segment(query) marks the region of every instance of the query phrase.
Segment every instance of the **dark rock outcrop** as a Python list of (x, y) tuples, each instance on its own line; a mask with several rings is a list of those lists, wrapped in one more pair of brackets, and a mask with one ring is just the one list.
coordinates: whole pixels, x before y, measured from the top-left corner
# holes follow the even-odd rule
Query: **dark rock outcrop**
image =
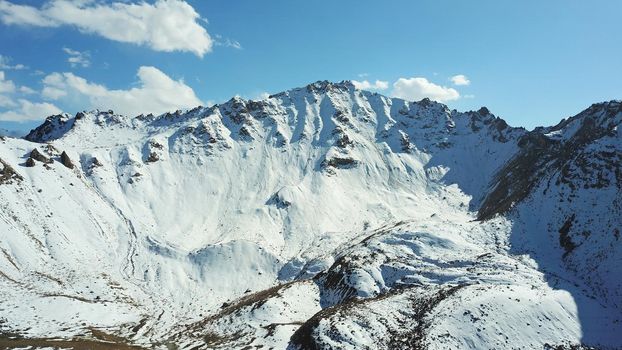
[(329, 159), (326, 159), (323, 163), (324, 167), (345, 168), (349, 168), (357, 165), (358, 161), (350, 157), (333, 157)]
[(573, 222), (575, 218), (574, 214), (565, 221), (563, 225), (558, 231), (560, 235), (559, 240), (560, 246), (565, 250), (564, 256), (568, 255), (571, 252), (577, 247), (570, 236), (569, 233), (572, 228)]
[(62, 164), (66, 167), (70, 169), (73, 169), (75, 166), (65, 151), (64, 150), (61, 154), (60, 159)]
[(160, 159), (159, 155), (155, 152), (150, 152), (146, 160), (147, 163), (151, 163), (156, 162)]
[(73, 127), (75, 119), (71, 118), (65, 114), (61, 114), (47, 117), (44, 123), (29, 132), (25, 137), (27, 141), (42, 143), (60, 138)]
[(522, 150), (502, 168), (497, 174), (494, 179), (495, 185), (485, 198), (479, 210), (478, 215), (478, 220), (486, 220), (491, 218), (498, 214), (507, 212), (511, 208), (513, 204), (519, 202), (529, 195), (534, 187), (538, 182), (538, 173), (544, 168), (541, 166), (554, 157), (555, 151), (558, 147), (557, 143), (548, 139), (543, 135), (536, 133), (529, 133), (519, 140), (519, 146)]
[(23, 177), (16, 172), (8, 163), (1, 159), (0, 160), (0, 185), (5, 184), (10, 184), (14, 182), (12, 181), (18, 181), (18, 182), (23, 180)]
[(33, 159), (40, 162), (47, 164), (53, 163), (53, 160), (45, 156), (39, 152), (37, 148), (36, 148), (32, 150), (29, 156), (29, 159)]

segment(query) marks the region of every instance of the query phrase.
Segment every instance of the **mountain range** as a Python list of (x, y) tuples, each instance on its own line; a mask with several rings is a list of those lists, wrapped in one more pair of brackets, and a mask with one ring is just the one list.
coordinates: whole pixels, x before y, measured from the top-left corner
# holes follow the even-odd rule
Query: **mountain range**
[(622, 129), (622, 101), (600, 102), (554, 126), (528, 130), (511, 126), (484, 107), (476, 111), (460, 112), (428, 99), (412, 102), (358, 89), (350, 82), (321, 81), (254, 101), (236, 97), (223, 104), (158, 115), (125, 116), (101, 110), (51, 116), (24, 138), (0, 137), (0, 347), (217, 349), (622, 349)]

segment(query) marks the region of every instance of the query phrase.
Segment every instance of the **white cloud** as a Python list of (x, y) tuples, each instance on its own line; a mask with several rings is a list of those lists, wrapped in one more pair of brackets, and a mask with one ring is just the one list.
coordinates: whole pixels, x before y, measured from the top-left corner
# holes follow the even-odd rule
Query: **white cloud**
[(5, 108), (12, 108), (16, 106), (15, 101), (13, 101), (13, 99), (9, 97), (4, 95), (0, 95), (0, 107)]
[(238, 40), (226, 39), (224, 43), (224, 45), (227, 47), (231, 47), (240, 50), (242, 49), (242, 47)]
[(452, 77), (450, 79), (454, 85), (459, 86), (465, 86), (470, 85), (471, 82), (470, 81), (465, 75), (460, 74)]
[(174, 110), (194, 107), (202, 104), (192, 89), (181, 80), (174, 80), (156, 68), (144, 66), (139, 68), (137, 75), (139, 80), (137, 87), (126, 90), (112, 90), (102, 85), (90, 82), (83, 78), (70, 73), (53, 73), (47, 76), (43, 80), (44, 87), (42, 93), (43, 97), (52, 100), (60, 100), (77, 101), (82, 104), (81, 108), (90, 108), (107, 109), (111, 108), (120, 113), (133, 116), (143, 113), (151, 113), (158, 114)]
[(452, 88), (441, 86), (433, 83), (422, 77), (415, 77), (413, 78), (399, 78), (393, 85), (392, 95), (396, 97), (411, 101), (417, 101), (426, 98), (437, 101), (442, 102), (459, 99), (460, 95), (458, 91)]
[(24, 94), (32, 94), (36, 93), (36, 91), (30, 88), (25, 86), (21, 86), (19, 89), (20, 92)]
[(6, 56), (0, 55), (0, 69), (11, 70), (20, 70), (28, 68), (26, 66), (22, 64), (18, 64), (12, 65), (11, 64), (12, 59)]
[(352, 82), (357, 89), (364, 90), (385, 90), (389, 87), (389, 83), (387, 81), (383, 81), (377, 80), (373, 83), (372, 83), (367, 80), (360, 81), (352, 80)]
[(7, 1), (2, 0), (0, 3), (0, 20), (6, 24), (42, 26), (52, 26), (56, 23), (43, 15), (41, 11), (34, 7), (25, 5), (17, 5)]
[(62, 113), (61, 110), (51, 103), (34, 103), (24, 99), (18, 99), (19, 106), (16, 110), (12, 110), (0, 113), (0, 121), (6, 121), (21, 122), (37, 120), (42, 120), (51, 115)]
[(6, 80), (4, 71), (0, 71), (0, 107), (7, 108), (11, 108), (16, 106), (15, 102), (6, 94), (12, 94), (16, 91), (16, 87), (12, 80)]
[(0, 107), (7, 108), (11, 108), (16, 106), (16, 105), (13, 100), (6, 96), (2, 95), (0, 95)]
[(15, 84), (10, 80), (6, 80), (4, 71), (0, 71), (0, 94), (13, 93), (16, 89)]
[(16, 103), (14, 96), (17, 93), (28, 94), (36, 92), (33, 90), (24, 86), (17, 88), (13, 81), (6, 79), (4, 71), (0, 71), (0, 107), (12, 109), (11, 110), (0, 112), (0, 121), (11, 121), (20, 122), (32, 120), (40, 120), (52, 114), (57, 114), (61, 112), (57, 107), (49, 103), (33, 103), (25, 99), (18, 99)]
[(267, 92), (262, 92), (258, 94), (251, 98), (251, 100), (259, 101), (260, 100), (265, 100), (269, 98), (270, 94)]
[(229, 47), (240, 50), (243, 48), (239, 42), (239, 41), (227, 38), (224, 38), (220, 35), (216, 34), (215, 36), (214, 45), (216, 46), (220, 46)]
[[(41, 93), (44, 98), (52, 100), (56, 100), (67, 95), (66, 85), (65, 78), (63, 74), (59, 73), (52, 73), (44, 78), (42, 81), (44, 86)], [(72, 77), (74, 74), (69, 73), (64, 74), (71, 74)]]
[(178, 51), (184, 51), (191, 52), (201, 57), (212, 49), (213, 40), (204, 28), (199, 24), (201, 18), (191, 5), (182, 0), (158, 0), (152, 4), (143, 1), (135, 3), (117, 2), (107, 4), (90, 0), (51, 0), (47, 2), (40, 8), (26, 5), (17, 5), (5, 0), (0, 0), (0, 21), (6, 24), (13, 25), (48, 27), (73, 26), (86, 33), (99, 35), (110, 40), (146, 46), (154, 50), (167, 52)]
[(90, 54), (88, 51), (82, 52), (65, 47), (64, 46), (63, 51), (69, 55), (67, 61), (70, 63), (71, 67), (81, 67), (86, 68), (90, 66)]

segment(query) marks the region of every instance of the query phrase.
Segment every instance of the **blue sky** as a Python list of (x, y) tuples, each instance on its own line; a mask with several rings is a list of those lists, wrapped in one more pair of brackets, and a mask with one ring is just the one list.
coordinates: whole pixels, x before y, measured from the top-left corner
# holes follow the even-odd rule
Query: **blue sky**
[(551, 0), (545, 1), (454, 0), (391, 1), (343, 0), (339, 1), (177, 0), (107, 2), (86, 0), (0, 1), (0, 128), (26, 130), (40, 123), (47, 112), (65, 111), (72, 114), (83, 109), (110, 108), (127, 113), (156, 112), (224, 101), (235, 95), (253, 98), (299, 86), (318, 80), (357, 80), (384, 94), (416, 99), (427, 95), (459, 110), (476, 109), (484, 105), (514, 126), (552, 125), (598, 101), (622, 98), (622, 28), (620, 24), (622, 2), (616, 0), (572, 1)]

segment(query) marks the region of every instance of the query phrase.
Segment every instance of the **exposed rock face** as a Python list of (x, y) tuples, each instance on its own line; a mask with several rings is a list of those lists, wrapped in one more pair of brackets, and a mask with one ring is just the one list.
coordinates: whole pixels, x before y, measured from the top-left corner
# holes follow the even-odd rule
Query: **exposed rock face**
[(0, 160), (0, 185), (5, 184), (10, 184), (14, 182), (14, 181), (18, 181), (18, 182), (23, 180), (23, 177), (16, 172), (8, 163), (1, 159)]
[(65, 151), (63, 151), (60, 156), (61, 163), (66, 167), (70, 169), (72, 169), (75, 167), (73, 163)]
[(91, 161), (92, 168), (93, 167), (100, 167), (104, 165), (97, 159), (99, 158), (93, 157)]
[(25, 165), (27, 167), (34, 167), (36, 165), (35, 160), (31, 157), (30, 157), (26, 160)]
[(43, 124), (29, 132), (25, 137), (26, 140), (42, 143), (48, 141), (53, 140), (61, 136), (73, 127), (75, 119), (66, 114), (57, 115), (48, 117)]
[(148, 158), (147, 156), (146, 162), (148, 162), (150, 163), (158, 161), (160, 159), (157, 153), (155, 152), (150, 152)]
[(94, 175), (95, 169), (103, 167), (103, 163), (96, 157), (92, 157), (86, 163), (85, 173), (90, 176)]
[(143, 151), (146, 155), (144, 161), (147, 163), (153, 163), (158, 161), (162, 159), (164, 155), (165, 151), (164, 145), (156, 140), (153, 139), (148, 142)]
[(53, 160), (44, 156), (36, 148), (32, 150), (30, 154), (30, 158), (36, 160), (45, 164), (48, 164), (53, 163)]
[(346, 168), (354, 166), (358, 163), (358, 161), (350, 157), (340, 157), (336, 156), (330, 158), (326, 160), (325, 164), (327, 167), (342, 168)]
[(504, 166), (504, 168), (496, 175), (494, 189), (487, 195), (478, 212), (478, 219), (483, 220), (490, 219), (495, 215), (504, 213), (511, 209), (513, 204), (522, 200), (528, 195), (540, 179), (539, 172), (543, 171), (542, 165), (550, 161), (555, 155), (556, 151), (559, 147), (556, 142), (549, 139), (539, 133), (532, 133), (521, 138), (518, 144), (521, 149), (520, 153)]
[(564, 256), (570, 253), (577, 247), (572, 241), (571, 237), (568, 235), (572, 227), (573, 222), (576, 216), (574, 214), (567, 219), (562, 227), (558, 231), (560, 235), (559, 238), (560, 245), (563, 247), (565, 251)]
[(43, 146), (44, 152), (50, 157), (54, 156), (58, 156), (60, 154), (58, 150), (52, 145), (50, 144), (45, 144), (47, 145)]
[[(612, 183), (622, 187), (622, 173), (619, 169), (619, 163), (622, 158), (620, 151), (601, 150), (595, 153), (588, 147), (604, 137), (615, 137), (618, 123), (622, 115), (622, 104), (617, 101), (593, 106), (580, 114), (554, 127), (537, 129), (520, 138), (518, 145), (521, 150), (494, 177), (492, 190), (487, 195), (479, 210), (478, 219), (483, 220), (508, 211), (514, 203), (522, 202), (540, 182), (556, 173), (560, 173), (558, 180), (575, 187), (573, 179), (582, 176), (579, 174), (570, 175), (570, 169), (578, 169), (585, 174), (583, 181), (596, 183), (584, 186), (606, 186)], [(577, 130), (573, 133), (562, 136), (561, 132), (571, 126)], [(603, 177), (603, 170), (615, 176), (611, 182)]]

